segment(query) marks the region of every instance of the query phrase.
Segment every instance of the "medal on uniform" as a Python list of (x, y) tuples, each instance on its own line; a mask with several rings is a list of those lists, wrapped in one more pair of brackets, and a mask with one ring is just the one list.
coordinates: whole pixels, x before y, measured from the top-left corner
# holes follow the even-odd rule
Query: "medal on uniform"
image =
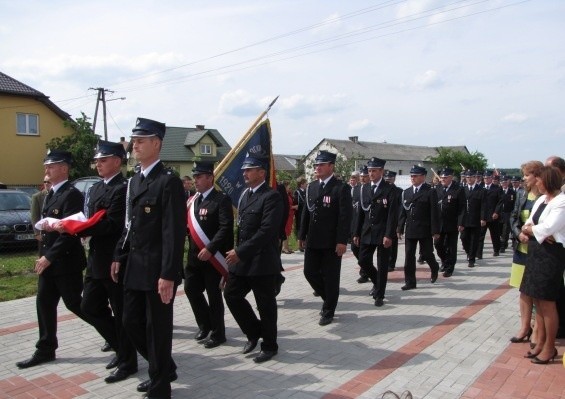
[(387, 200), (385, 197), (382, 201), (382, 202), (384, 206), (385, 209), (387, 206)]
[(448, 195), (448, 199), (447, 197), (448, 201), (449, 204), (451, 200), (451, 195)]
[(144, 209), (145, 213), (149, 214), (151, 212), (151, 208), (148, 206), (147, 205)]
[(206, 220), (207, 218), (207, 209), (205, 208), (203, 208), (199, 210), (200, 220)]
[(331, 197), (329, 196), (324, 196), (323, 199), (323, 206), (326, 207), (330, 207), (331, 201)]
[(58, 209), (54, 209), (53, 212), (54, 215), (58, 215), (59, 214), (59, 210)]

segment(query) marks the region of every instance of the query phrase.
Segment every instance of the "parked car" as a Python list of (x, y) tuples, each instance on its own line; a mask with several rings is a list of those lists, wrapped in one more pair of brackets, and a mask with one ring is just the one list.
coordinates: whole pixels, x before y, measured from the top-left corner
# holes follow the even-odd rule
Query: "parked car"
[(38, 192), (39, 192), (38, 188), (31, 186), (26, 186), (22, 187), (16, 187), (13, 189), (24, 192), (30, 196), (30, 197), (34, 194)]
[(0, 191), (0, 248), (37, 245), (34, 235), (33, 227), (32, 227), (30, 210), (31, 206), (31, 199), (29, 195), (21, 191), (5, 189)]
[(77, 188), (85, 196), (90, 187), (99, 181), (103, 179), (102, 178), (97, 176), (92, 176), (88, 177), (85, 177), (79, 178), (73, 181), (71, 184)]

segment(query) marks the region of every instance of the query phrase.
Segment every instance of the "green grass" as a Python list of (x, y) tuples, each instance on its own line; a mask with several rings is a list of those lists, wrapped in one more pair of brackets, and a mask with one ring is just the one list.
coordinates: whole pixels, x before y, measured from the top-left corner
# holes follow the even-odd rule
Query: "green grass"
[(37, 276), (34, 271), (35, 261), (37, 258), (36, 250), (24, 252), (12, 252), (8, 253), (0, 252), (0, 302), (32, 296), (36, 294), (37, 290)]

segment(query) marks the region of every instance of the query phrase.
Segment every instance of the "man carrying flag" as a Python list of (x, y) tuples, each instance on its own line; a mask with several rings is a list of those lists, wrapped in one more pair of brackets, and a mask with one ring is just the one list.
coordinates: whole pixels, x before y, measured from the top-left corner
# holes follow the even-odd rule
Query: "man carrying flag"
[[(233, 248), (233, 211), (231, 201), (227, 195), (214, 188), (214, 181), (213, 162), (196, 162), (195, 167), (192, 172), (197, 193), (189, 202), (188, 210), (189, 248), (186, 266), (184, 270), (185, 280), (184, 289), (194, 314), (199, 330), (195, 337), (196, 340), (204, 342), (204, 348), (214, 348), (225, 342), (224, 306), (220, 286), (222, 279), (226, 282), (228, 274), (227, 265), (223, 255)], [(205, 289), (209, 301), (207, 302), (203, 293)], [(211, 333), (208, 340), (202, 341)]]

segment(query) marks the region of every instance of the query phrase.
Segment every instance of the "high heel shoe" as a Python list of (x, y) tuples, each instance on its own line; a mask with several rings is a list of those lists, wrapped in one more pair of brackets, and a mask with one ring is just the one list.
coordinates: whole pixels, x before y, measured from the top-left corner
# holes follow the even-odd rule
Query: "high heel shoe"
[(529, 329), (529, 330), (524, 336), (520, 337), (512, 337), (510, 340), (510, 342), (515, 343), (525, 342), (529, 341), (530, 338), (533, 332), (532, 328)]
[(526, 355), (524, 355), (524, 358), (534, 359), (535, 358), (541, 353), (541, 351), (537, 353), (533, 353), (529, 351), (528, 351)]
[(549, 364), (550, 361), (553, 362), (558, 353), (557, 349), (555, 347), (553, 356), (545, 360), (543, 360), (537, 357), (537, 356), (532, 359), (530, 363), (537, 364), (545, 365)]
[(537, 343), (533, 342), (530, 342), (530, 349), (534, 349), (536, 347)]

